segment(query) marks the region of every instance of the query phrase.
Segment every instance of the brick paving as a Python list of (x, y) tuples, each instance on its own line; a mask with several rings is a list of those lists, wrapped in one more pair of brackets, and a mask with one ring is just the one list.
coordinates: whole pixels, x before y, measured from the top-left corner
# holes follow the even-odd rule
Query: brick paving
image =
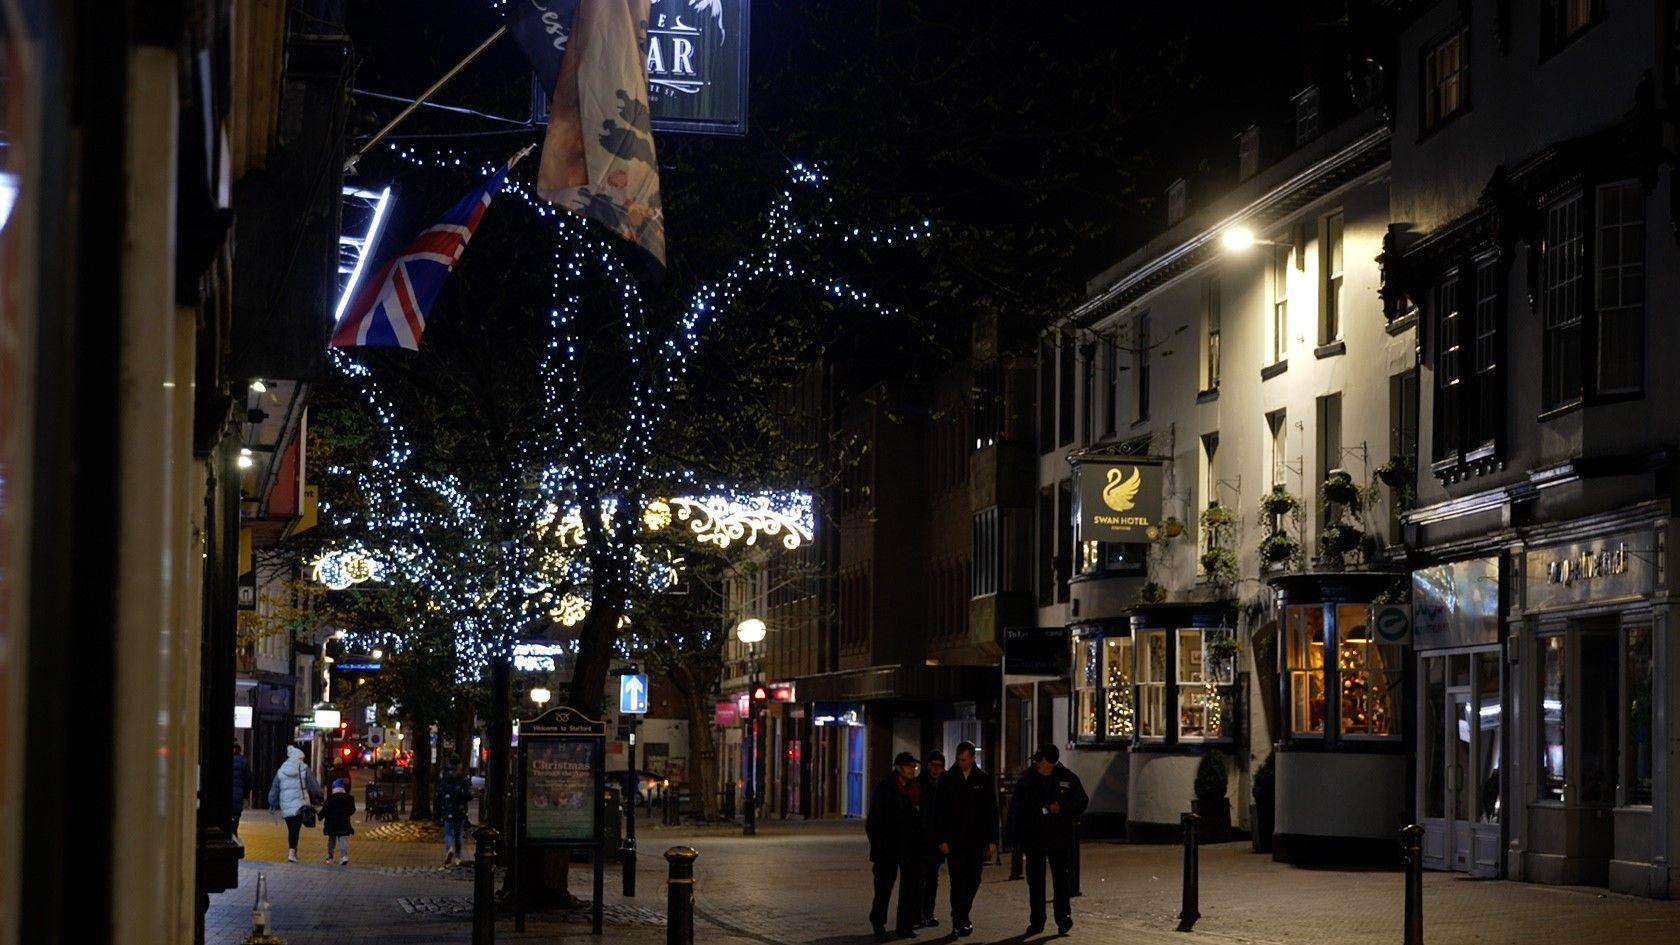
[[(684, 843), (702, 851), (696, 866), (697, 945), (868, 945), (869, 867), (861, 826), (854, 822), (771, 822), (750, 839), (731, 827), (669, 828), (641, 825), (637, 898), (622, 898), (616, 862), (607, 869), (607, 935), (590, 938), (584, 914), (533, 914), (525, 935), (512, 934), (510, 919), (498, 923), (499, 942), (595, 941), (647, 945), (664, 942), (665, 848)], [(1175, 933), (1181, 861), (1176, 847), (1087, 843), (1082, 860), (1084, 895), (1074, 901), (1076, 926), (1069, 940), (1153, 945), (1210, 943), (1395, 945), (1400, 937), (1402, 878), (1398, 871), (1307, 870), (1281, 866), (1237, 843), (1203, 847), (1201, 920), (1192, 934)], [(318, 832), (304, 841), (305, 863), (283, 863), (285, 832), (264, 813), (248, 813), (242, 830), (249, 847), (239, 889), (213, 898), (207, 941), (213, 945), (234, 945), (248, 932), (250, 901), (257, 871), (268, 873), (277, 934), (292, 945), (468, 942), (470, 890), (467, 870), (442, 870), (439, 844), (355, 838), (351, 867), (320, 865), (323, 842)], [(1680, 941), (1680, 904), (1615, 895), (1596, 889), (1471, 880), (1455, 874), (1425, 874), (1425, 941), (1431, 945), (1527, 945), (1532, 942), (1602, 945)], [(974, 914), (977, 943), (1021, 943), (1026, 918), (1025, 884), (1007, 880), (1007, 867), (988, 868)], [(948, 925), (921, 933), (920, 942), (950, 942)], [(575, 870), (573, 890), (588, 893), (588, 868)], [(946, 909), (948, 887), (941, 878), (940, 910)]]

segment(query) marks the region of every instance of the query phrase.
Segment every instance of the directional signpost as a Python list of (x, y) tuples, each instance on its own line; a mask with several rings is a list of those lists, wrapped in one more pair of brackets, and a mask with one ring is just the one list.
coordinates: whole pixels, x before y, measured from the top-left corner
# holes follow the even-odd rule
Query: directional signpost
[(637, 672), (638, 667), (633, 665), (615, 672), (620, 675), (619, 710), (621, 717), (627, 717), (628, 731), (627, 771), (622, 788), (626, 821), (621, 856), (624, 896), (635, 896), (636, 845), (635, 814), (639, 777), (636, 772), (636, 730), (639, 717), (647, 713), (649, 704), (649, 676)]
[(644, 674), (627, 674), (621, 677), (619, 708), (620, 714), (645, 714), (648, 710), (648, 697), (649, 693), (648, 676)]

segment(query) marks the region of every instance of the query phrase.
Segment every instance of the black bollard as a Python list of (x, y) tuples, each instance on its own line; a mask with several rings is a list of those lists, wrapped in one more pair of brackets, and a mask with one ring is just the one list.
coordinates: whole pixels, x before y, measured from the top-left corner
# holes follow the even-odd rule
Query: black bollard
[(1183, 828), (1183, 879), (1182, 904), (1177, 931), (1190, 932), (1199, 918), (1199, 849), (1198, 832), (1199, 816), (1193, 813), (1181, 813), (1181, 821)]
[(1423, 922), (1422, 853), (1421, 840), (1424, 830), (1421, 825), (1411, 824), (1401, 830), (1405, 858), (1404, 945), (1423, 945)]
[(694, 862), (699, 853), (689, 846), (669, 848), (664, 855), (668, 862), (667, 945), (694, 945), (694, 913), (693, 909), (694, 877)]
[(499, 833), (494, 827), (484, 826), (474, 831), (475, 847), (472, 945), (493, 945), (495, 932), (495, 870)]

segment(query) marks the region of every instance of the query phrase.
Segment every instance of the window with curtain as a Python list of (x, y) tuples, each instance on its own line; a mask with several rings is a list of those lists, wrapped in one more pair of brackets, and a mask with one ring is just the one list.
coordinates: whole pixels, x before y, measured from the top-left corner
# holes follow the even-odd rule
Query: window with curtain
[(1566, 639), (1562, 633), (1539, 637), (1538, 721), (1540, 754), (1538, 761), (1540, 778), (1539, 797), (1544, 800), (1563, 801), (1565, 796), (1565, 702), (1566, 680)]
[(1165, 630), (1146, 630), (1135, 635), (1137, 695), (1137, 733), (1140, 738), (1163, 739), (1167, 736), (1166, 685), (1169, 668), (1167, 650), (1167, 634)]
[(1204, 331), (1204, 365), (1203, 390), (1216, 390), (1220, 387), (1221, 365), (1221, 330), (1222, 314), (1221, 285), (1217, 275), (1207, 278), (1205, 286)]
[(1320, 327), (1319, 344), (1324, 345), (1342, 338), (1344, 267), (1344, 214), (1339, 211), (1325, 217), (1322, 269), (1323, 317)]
[(1595, 292), (1597, 320), (1595, 392), (1601, 394), (1627, 394), (1640, 392), (1643, 381), (1644, 242), (1645, 238), (1644, 190), (1638, 182), (1630, 180), (1599, 186), (1596, 195)]
[(1320, 604), (1291, 606), (1287, 608), (1286, 628), (1286, 667), (1290, 682), (1290, 730), (1294, 736), (1324, 736), (1326, 721), (1326, 686), (1323, 639), (1324, 635), (1324, 610)]
[(1443, 458), (1458, 451), (1461, 445), (1461, 420), (1460, 411), (1463, 375), (1458, 298), (1458, 274), (1452, 270), (1431, 292), (1432, 316), (1435, 326), (1435, 440), (1437, 458)]
[(1272, 302), (1271, 309), (1271, 363), (1276, 364), (1285, 360), (1287, 355), (1289, 330), (1288, 277), (1291, 246), (1272, 246), (1271, 273)]
[(1558, 50), (1598, 21), (1602, 16), (1603, 0), (1542, 0), (1541, 43), (1542, 55), (1548, 55)]
[(1377, 643), (1368, 626), (1369, 604), (1344, 604), (1337, 607), (1339, 727), (1342, 736), (1376, 738), (1399, 738), (1402, 731), (1403, 652), (1401, 647)]
[(1419, 127), (1422, 132), (1432, 130), (1464, 111), (1468, 105), (1468, 30), (1461, 28), (1440, 39), (1424, 50), (1420, 75), (1422, 83)]
[(1552, 409), (1578, 401), (1583, 393), (1582, 362), (1582, 291), (1585, 245), (1581, 194), (1577, 193), (1551, 205), (1545, 211), (1545, 235), (1540, 264), (1539, 299), (1543, 331), (1542, 408)]
[(1180, 740), (1197, 741), (1227, 737), (1227, 717), (1230, 707), (1233, 668), (1230, 660), (1217, 654), (1222, 641), (1230, 641), (1231, 633), (1227, 630), (1181, 629), (1177, 632), (1177, 691)]
[(1270, 441), (1270, 484), (1275, 487), (1286, 487), (1287, 482), (1288, 462), (1287, 450), (1288, 430), (1286, 411), (1281, 409), (1266, 414), (1266, 418)]

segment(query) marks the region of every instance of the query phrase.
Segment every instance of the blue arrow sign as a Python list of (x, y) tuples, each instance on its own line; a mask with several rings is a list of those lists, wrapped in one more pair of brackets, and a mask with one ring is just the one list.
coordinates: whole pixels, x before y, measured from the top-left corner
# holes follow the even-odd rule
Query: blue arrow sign
[(621, 714), (645, 714), (648, 710), (648, 699), (649, 693), (648, 676), (644, 674), (626, 675), (621, 678), (619, 710)]

